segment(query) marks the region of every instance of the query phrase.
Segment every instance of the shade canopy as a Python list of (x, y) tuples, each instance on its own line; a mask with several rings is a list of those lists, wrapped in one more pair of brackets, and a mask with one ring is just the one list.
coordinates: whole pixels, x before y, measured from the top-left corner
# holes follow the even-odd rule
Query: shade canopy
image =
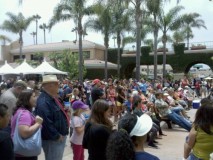
[(67, 75), (67, 72), (64, 72), (57, 69), (53, 67), (47, 62), (44, 60), (38, 67), (33, 70), (33, 73), (30, 74), (44, 74), (42, 75), (47, 74), (60, 74)]
[(6, 60), (5, 63), (0, 69), (0, 75), (14, 74), (18, 74), (15, 70), (15, 69), (10, 66), (7, 62)]
[(24, 62), (14, 69), (17, 74), (30, 74), (34, 73), (34, 68), (29, 65), (26, 61), (25, 59)]
[(213, 78), (209, 77), (207, 77), (203, 79), (207, 80), (212, 80)]

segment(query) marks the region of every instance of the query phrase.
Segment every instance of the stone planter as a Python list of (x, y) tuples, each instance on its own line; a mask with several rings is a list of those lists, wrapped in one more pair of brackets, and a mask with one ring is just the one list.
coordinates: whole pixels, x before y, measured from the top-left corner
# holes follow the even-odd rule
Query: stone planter
[(191, 50), (197, 50), (206, 49), (206, 46), (205, 45), (202, 45), (198, 46), (193, 46), (192, 45)]
[[(164, 52), (164, 48), (159, 48), (158, 47), (157, 52)], [(166, 52), (168, 52), (168, 48), (166, 48)]]

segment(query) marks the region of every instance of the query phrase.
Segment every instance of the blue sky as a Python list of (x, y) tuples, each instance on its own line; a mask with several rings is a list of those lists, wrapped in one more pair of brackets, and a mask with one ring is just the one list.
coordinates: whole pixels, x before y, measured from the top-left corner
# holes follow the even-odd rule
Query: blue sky
[[(23, 0), (23, 3), (20, 7), (18, 4), (18, 0), (0, 0), (0, 25), (6, 18), (5, 13), (9, 11), (13, 13), (23, 12), (25, 17), (33, 15), (38, 14), (42, 17), (39, 21), (39, 24), (47, 23), (52, 15), (53, 9), (60, 0)], [(195, 35), (191, 42), (196, 42), (213, 41), (213, 23), (212, 19), (213, 11), (213, 3), (208, 0), (181, 0), (180, 5), (184, 5), (185, 9), (182, 13), (197, 12), (201, 14), (202, 18), (205, 22), (208, 29), (207, 30), (203, 29), (199, 30), (197, 29), (193, 29), (194, 35)], [(75, 27), (72, 20), (68, 22), (62, 22), (54, 26), (51, 32), (47, 32), (47, 43), (55, 42), (59, 42), (63, 40), (75, 40), (75, 34), (71, 30)], [(29, 34), (35, 30), (35, 22), (33, 22), (28, 29), (24, 34), (24, 45), (29, 45), (33, 44), (33, 37)], [(89, 32), (85, 39), (101, 44), (103, 44), (103, 37), (101, 33)], [(8, 36), (13, 40), (19, 39), (17, 35), (0, 30), (0, 34), (4, 34)], [(171, 0), (171, 3), (165, 6), (165, 11), (169, 10), (169, 8), (176, 6), (176, 0)], [(39, 28), (38, 35), (38, 43), (43, 43), (43, 32)], [(114, 42), (111, 37), (110, 43), (110, 47), (114, 47)], [(152, 38), (151, 34), (149, 37)]]

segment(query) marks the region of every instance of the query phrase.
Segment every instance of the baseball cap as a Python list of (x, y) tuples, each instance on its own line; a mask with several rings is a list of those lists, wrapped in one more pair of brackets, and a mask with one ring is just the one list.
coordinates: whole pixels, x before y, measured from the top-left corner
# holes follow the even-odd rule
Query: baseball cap
[(137, 121), (134, 127), (131, 131), (130, 133), (130, 137), (135, 136), (143, 136), (149, 132), (152, 127), (152, 119), (146, 114), (141, 115), (143, 116), (137, 117)]
[(88, 109), (89, 108), (88, 105), (84, 104), (82, 101), (78, 100), (74, 102), (73, 102), (72, 106), (73, 110), (80, 109)]
[(94, 79), (92, 83), (94, 85), (100, 82), (102, 82), (98, 79)]

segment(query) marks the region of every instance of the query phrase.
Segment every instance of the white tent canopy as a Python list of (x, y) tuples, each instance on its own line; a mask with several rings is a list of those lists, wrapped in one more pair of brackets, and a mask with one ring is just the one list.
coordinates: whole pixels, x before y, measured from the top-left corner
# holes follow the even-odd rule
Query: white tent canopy
[(47, 62), (45, 60), (41, 63), (43, 64), (41, 64), (36, 68), (35, 68), (31, 74), (60, 74), (67, 75), (67, 72), (65, 72), (58, 70), (53, 67)]
[(0, 75), (13, 74), (18, 74), (15, 70), (15, 69), (10, 66), (7, 62), (6, 60), (5, 63), (0, 69)]
[(19, 73), (26, 74), (32, 74), (34, 72), (34, 68), (29, 65), (26, 61), (26, 58), (23, 63), (14, 69), (17, 74), (21, 74)]
[(209, 77), (207, 77), (203, 79), (207, 80), (212, 80), (213, 78)]

